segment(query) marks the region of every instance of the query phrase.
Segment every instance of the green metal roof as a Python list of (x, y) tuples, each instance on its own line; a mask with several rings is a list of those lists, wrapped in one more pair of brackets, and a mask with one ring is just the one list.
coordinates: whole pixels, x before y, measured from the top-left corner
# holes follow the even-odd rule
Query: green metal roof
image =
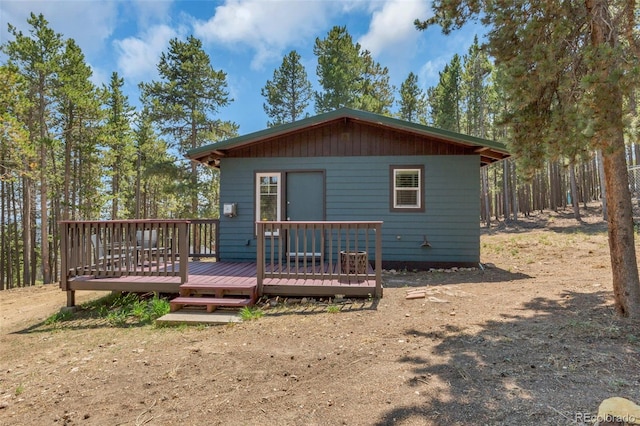
[(302, 130), (306, 128), (311, 128), (340, 119), (346, 118), (366, 123), (374, 124), (396, 130), (435, 138), (441, 140), (478, 148), (484, 154), (489, 155), (487, 163), (500, 160), (510, 156), (507, 146), (498, 142), (453, 132), (377, 114), (348, 108), (340, 108), (333, 111), (289, 123), (276, 126), (187, 151), (186, 157), (193, 160), (209, 163), (211, 158), (222, 157), (224, 151)]

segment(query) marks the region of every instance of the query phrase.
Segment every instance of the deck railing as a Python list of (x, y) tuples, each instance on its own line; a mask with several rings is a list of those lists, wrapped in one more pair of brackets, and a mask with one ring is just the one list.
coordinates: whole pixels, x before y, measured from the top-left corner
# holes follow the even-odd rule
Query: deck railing
[(257, 280), (259, 294), (262, 294), (263, 281), (268, 278), (314, 280), (336, 280), (344, 284), (375, 280), (375, 297), (382, 297), (381, 273), (382, 269), (382, 248), (381, 240), (382, 222), (338, 222), (334, 221), (312, 222), (266, 222), (258, 221), (257, 226)]
[(189, 257), (196, 258), (219, 258), (219, 219), (189, 219)]
[(114, 221), (60, 221), (61, 233), (61, 259), (62, 267), (61, 288), (66, 291), (68, 279), (77, 276), (113, 277), (138, 275), (143, 276), (178, 276), (181, 282), (186, 282), (188, 277), (187, 256), (180, 256), (181, 253), (188, 253), (188, 220), (116, 220)]

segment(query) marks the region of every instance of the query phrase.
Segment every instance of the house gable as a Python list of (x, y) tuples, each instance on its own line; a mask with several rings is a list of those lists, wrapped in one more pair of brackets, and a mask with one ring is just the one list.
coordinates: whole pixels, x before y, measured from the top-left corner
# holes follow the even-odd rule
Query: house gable
[(316, 157), (414, 155), (476, 155), (480, 157), (480, 164), (484, 165), (507, 158), (509, 154), (506, 146), (500, 143), (366, 112), (343, 108), (338, 110), (238, 137), (191, 150), (187, 154), (187, 158), (217, 167), (222, 158)]
[(283, 135), (230, 149), (226, 151), (226, 157), (235, 158), (303, 157), (379, 156), (404, 155), (475, 155), (475, 148), (451, 143), (444, 143), (435, 139), (408, 133), (346, 119), (327, 123), (322, 126), (303, 129), (297, 132)]

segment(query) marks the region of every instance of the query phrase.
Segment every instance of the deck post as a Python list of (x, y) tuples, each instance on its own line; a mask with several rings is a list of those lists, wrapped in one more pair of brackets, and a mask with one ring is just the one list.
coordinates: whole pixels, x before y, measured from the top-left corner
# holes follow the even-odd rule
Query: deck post
[(265, 258), (265, 250), (264, 246), (265, 244), (264, 240), (265, 236), (264, 223), (261, 222), (257, 222), (257, 241), (256, 264), (256, 277), (257, 285), (258, 297), (261, 297), (263, 293), (263, 282), (264, 278)]
[(382, 298), (383, 294), (382, 287), (382, 229), (382, 223), (376, 223), (374, 228), (376, 236), (375, 247), (375, 272), (376, 276), (375, 297), (378, 298)]
[(61, 236), (60, 241), (61, 272), (60, 275), (60, 287), (63, 291), (67, 290), (68, 286), (68, 281), (67, 281), (69, 265), (68, 262), (69, 250), (68, 250), (69, 228), (68, 230), (69, 224), (67, 223), (61, 223), (59, 226), (59, 231)]
[(180, 278), (181, 284), (188, 282), (188, 271), (189, 249), (189, 238), (188, 234), (189, 230), (189, 222), (185, 220), (185, 222), (177, 224), (179, 247), (178, 249), (179, 253), (179, 268)]
[(66, 291), (67, 297), (67, 301), (66, 306), (69, 307), (74, 307), (75, 305), (75, 291), (73, 290), (68, 290)]

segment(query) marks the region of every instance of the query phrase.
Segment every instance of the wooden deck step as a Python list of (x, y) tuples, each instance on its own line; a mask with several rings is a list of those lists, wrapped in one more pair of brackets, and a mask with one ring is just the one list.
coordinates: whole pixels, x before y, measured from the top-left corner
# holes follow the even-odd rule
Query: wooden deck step
[(231, 290), (235, 289), (242, 290), (250, 290), (257, 287), (257, 283), (239, 283), (235, 284), (215, 283), (192, 283), (186, 282), (188, 283), (181, 284), (180, 288), (197, 290), (202, 289), (227, 289)]
[(219, 283), (208, 283), (185, 283), (180, 286), (180, 297), (188, 297), (198, 295), (205, 296), (212, 296), (215, 298), (225, 298), (225, 296), (248, 296), (252, 305), (257, 299), (257, 283), (235, 283), (231, 284)]
[(252, 305), (254, 301), (250, 298), (234, 298), (202, 297), (186, 297), (183, 296), (172, 299), (170, 302), (170, 311), (175, 312), (185, 306), (206, 306), (208, 312), (213, 312), (218, 307), (243, 307)]

